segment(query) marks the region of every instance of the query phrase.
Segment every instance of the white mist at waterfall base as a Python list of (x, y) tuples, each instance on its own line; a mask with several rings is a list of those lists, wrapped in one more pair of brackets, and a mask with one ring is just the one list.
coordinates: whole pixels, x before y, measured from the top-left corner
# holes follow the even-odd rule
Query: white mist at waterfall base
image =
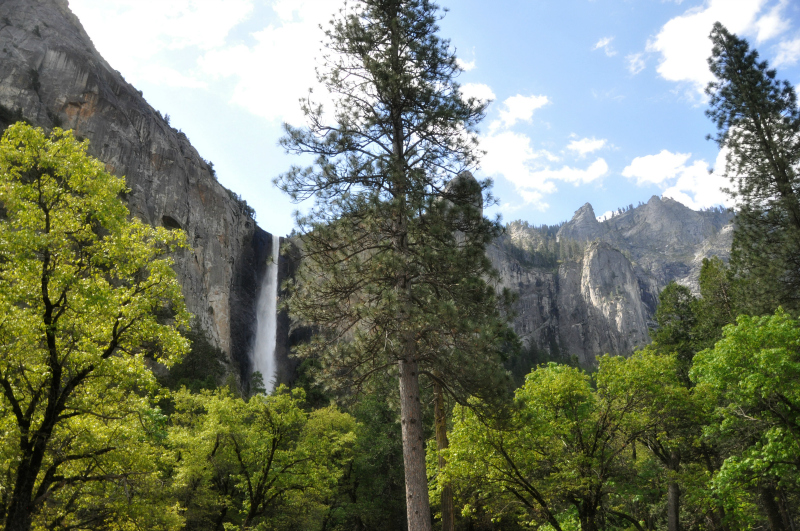
[(255, 340), (250, 355), (253, 372), (257, 371), (261, 373), (266, 393), (270, 394), (273, 390), (276, 378), (277, 366), (275, 354), (276, 346), (277, 305), (278, 299), (278, 263), (280, 243), (280, 237), (272, 236), (272, 251), (261, 287), (257, 303), (257, 316)]

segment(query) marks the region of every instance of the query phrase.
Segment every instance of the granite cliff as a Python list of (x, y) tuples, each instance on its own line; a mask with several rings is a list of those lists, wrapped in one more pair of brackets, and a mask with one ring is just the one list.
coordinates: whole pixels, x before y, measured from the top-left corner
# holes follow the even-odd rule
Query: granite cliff
[(110, 172), (126, 177), (130, 191), (127, 200), (131, 213), (149, 224), (184, 229), (192, 249), (176, 256), (176, 268), (182, 282), (187, 305), (208, 340), (238, 363), (243, 376), (248, 372), (247, 352), (252, 338), (256, 297), (264, 274), (273, 236), (256, 226), (251, 209), (234, 193), (216, 181), (212, 168), (193, 147), (185, 134), (171, 127), (161, 114), (150, 106), (138, 91), (102, 58), (65, 0), (3, 0), (0, 4), (0, 129), (19, 118), (45, 128), (61, 126), (90, 141), (90, 154), (103, 161)]
[(512, 222), (507, 227), (507, 234), (490, 249), (490, 255), (500, 275), (501, 285), (519, 293), (515, 328), (527, 347), (542, 352), (555, 359), (575, 357), (582, 366), (593, 366), (596, 356), (606, 353), (626, 354), (650, 341), (649, 335), (660, 292), (670, 281), (677, 281), (697, 293), (699, 272), (703, 259), (713, 256), (728, 260), (732, 238), (731, 213), (719, 211), (696, 212), (671, 199), (654, 196), (647, 203), (600, 222), (588, 202), (576, 211), (572, 219), (559, 227), (534, 227), (522, 222)]

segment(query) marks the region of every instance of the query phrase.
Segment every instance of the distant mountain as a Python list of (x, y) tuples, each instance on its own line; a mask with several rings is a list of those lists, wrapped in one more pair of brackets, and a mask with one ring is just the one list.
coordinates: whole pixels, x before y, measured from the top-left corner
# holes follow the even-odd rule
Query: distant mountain
[(703, 258), (718, 256), (724, 260), (728, 260), (732, 239), (732, 213), (721, 211), (694, 211), (671, 199), (654, 196), (645, 204), (629, 209), (603, 221), (598, 220), (591, 205), (587, 203), (577, 210), (570, 221), (555, 227), (534, 227), (519, 221), (508, 224), (507, 234), (488, 251), (500, 274), (502, 285), (520, 294), (514, 326), (530, 353), (539, 359), (575, 360), (583, 366), (593, 366), (597, 355), (607, 353), (626, 354), (650, 341), (648, 328), (652, 328), (659, 293), (672, 279), (697, 292), (699, 273)]

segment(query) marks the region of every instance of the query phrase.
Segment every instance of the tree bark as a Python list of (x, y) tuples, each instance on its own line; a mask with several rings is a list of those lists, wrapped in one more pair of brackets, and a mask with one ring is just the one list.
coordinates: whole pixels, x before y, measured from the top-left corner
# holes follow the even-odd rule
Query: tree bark
[(771, 531), (786, 531), (780, 511), (775, 499), (775, 491), (772, 487), (767, 486), (759, 488), (759, 493), (763, 508), (769, 524)]
[(14, 491), (6, 518), (5, 527), (6, 531), (29, 531), (32, 524), (32, 493), (34, 488), (35, 476), (27, 472), (27, 467), (23, 465), (18, 473)]
[(667, 503), (668, 509), (668, 531), (680, 531), (680, 522), (679, 518), (680, 508), (680, 489), (678, 483), (673, 480), (668, 483)]
[(409, 531), (431, 531), (430, 507), (428, 494), (421, 404), (419, 394), (419, 384), (418, 367), (414, 354), (415, 346), (412, 340), (407, 342), (405, 352), (408, 358), (399, 360), (399, 380), (404, 467), (405, 473), (407, 517)]
[[(446, 418), (444, 398), (442, 387), (438, 382), (434, 382), (433, 386), (435, 397), (434, 411), (435, 415), (435, 429), (437, 448), (439, 452), (449, 447), (449, 442), (447, 437)], [(452, 485), (448, 482), (443, 485), (440, 502), (442, 517), (442, 531), (454, 531), (454, 505)], [(438, 461), (438, 468), (440, 472), (444, 469), (447, 461), (439, 454)]]

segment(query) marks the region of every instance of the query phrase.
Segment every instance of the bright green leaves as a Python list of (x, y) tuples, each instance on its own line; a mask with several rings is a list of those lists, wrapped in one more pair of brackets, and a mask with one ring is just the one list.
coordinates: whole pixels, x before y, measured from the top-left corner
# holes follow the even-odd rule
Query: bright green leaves
[(256, 395), (245, 401), (222, 391), (193, 394), (183, 390), (176, 395), (175, 426), (170, 435), (170, 443), (179, 453), (176, 483), (178, 494), (187, 506), (187, 522), (192, 526), (220, 522), (243, 529), (249, 529), (268, 521), (270, 528), (281, 528), (281, 521), (313, 521), (325, 507), (326, 500), (332, 496), (345, 464), (350, 460), (355, 437), (356, 424), (353, 418), (330, 407), (308, 413), (303, 409), (304, 395), (303, 390), (280, 387), (272, 396)]
[[(88, 144), (57, 128), (49, 137), (40, 130), (17, 123), (6, 131), (0, 144), (0, 202), (4, 210), (0, 223), (0, 372), (2, 423), (0, 481), (5, 492), (3, 512), (7, 528), (22, 529), (54, 519), (66, 526), (80, 521), (82, 511), (96, 511), (99, 523), (109, 518), (108, 528), (125, 528), (131, 515), (147, 513), (148, 502), (143, 502), (162, 463), (154, 421), (159, 415), (152, 403), (159, 388), (147, 366), (155, 360), (168, 366), (188, 349), (188, 343), (177, 330), (189, 321), (169, 254), (186, 244), (183, 232), (150, 227), (131, 219), (120, 195), (125, 189), (123, 180), (107, 173), (100, 162), (86, 155)], [(171, 527), (179, 520), (174, 512), (157, 510), (149, 521), (149, 528)], [(53, 511), (63, 500), (80, 499), (64, 506), (63, 512)]]
[(732, 456), (726, 461), (715, 482), (722, 491), (730, 493), (731, 489), (749, 485), (774, 484), (787, 487), (791, 490), (798, 488), (800, 460), (800, 443), (797, 436), (800, 431), (800, 325), (780, 309), (775, 315), (756, 318), (740, 316), (736, 326), (726, 327), (724, 338), (713, 348), (696, 355), (692, 376), (699, 388), (705, 390), (714, 400), (718, 422), (709, 427), (709, 435), (724, 439), (740, 441), (739, 455)]

